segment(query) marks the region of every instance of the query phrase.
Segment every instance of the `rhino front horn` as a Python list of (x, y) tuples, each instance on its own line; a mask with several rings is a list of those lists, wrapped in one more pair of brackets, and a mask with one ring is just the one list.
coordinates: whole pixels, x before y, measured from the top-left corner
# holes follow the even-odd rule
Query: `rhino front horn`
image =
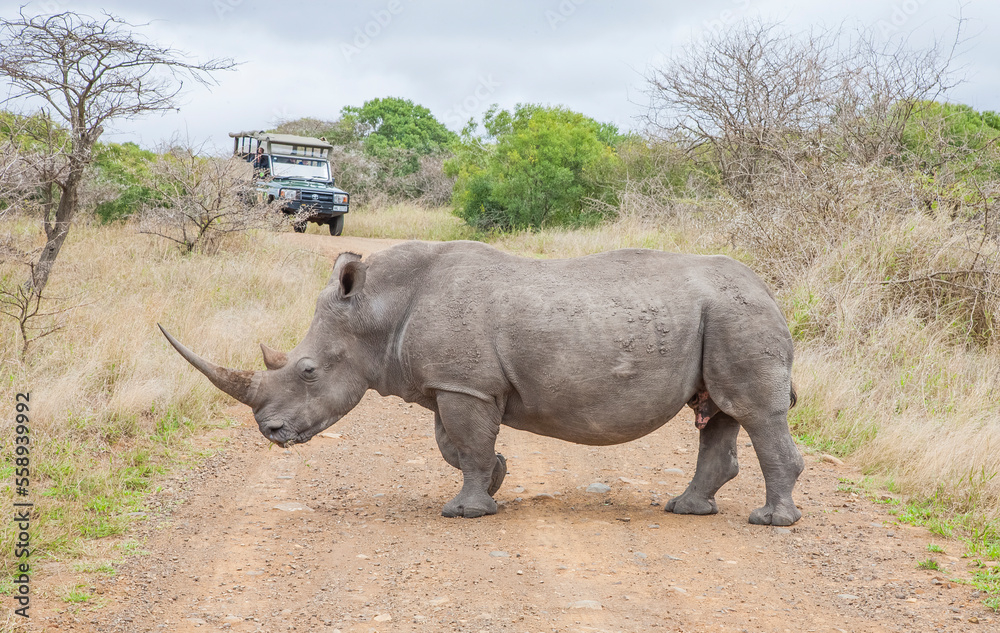
[(179, 342), (159, 324), (156, 324), (170, 343), (186, 360), (207, 377), (218, 388), (242, 403), (252, 407), (257, 385), (256, 376), (257, 372), (233, 370), (216, 365), (201, 358)]

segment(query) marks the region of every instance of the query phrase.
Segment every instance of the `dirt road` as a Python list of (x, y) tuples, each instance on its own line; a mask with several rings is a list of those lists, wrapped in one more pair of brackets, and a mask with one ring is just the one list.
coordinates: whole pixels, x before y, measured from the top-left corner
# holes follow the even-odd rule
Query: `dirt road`
[[(509, 475), (497, 495), (499, 514), (474, 520), (442, 518), (440, 507), (459, 491), (461, 476), (441, 459), (434, 440), (432, 413), (370, 391), (358, 407), (329, 431), (292, 451), (268, 447), (245, 407), (234, 407), (242, 425), (226, 430), (228, 447), (197, 469), (168, 482), (152, 501), (161, 511), (138, 528), (149, 554), (132, 557), (112, 580), (97, 588), (105, 606), (80, 608), (46, 602), (35, 622), (44, 631), (342, 631), (586, 632), (609, 631), (996, 631), (997, 617), (980, 606), (972, 588), (948, 580), (967, 577), (961, 546), (916, 529), (893, 524), (883, 507), (838, 489), (838, 479), (858, 474), (810, 455), (795, 494), (805, 516), (790, 529), (748, 525), (746, 516), (764, 500), (763, 479), (746, 435), (739, 440), (742, 473), (719, 492), (719, 515), (699, 517), (664, 514), (663, 502), (683, 490), (694, 471), (698, 436), (688, 411), (650, 436), (619, 447), (590, 448), (502, 428), (497, 449), (508, 457)], [(288, 238), (332, 256), (342, 248), (368, 253), (383, 243), (291, 234)], [(935, 554), (943, 572), (918, 570), (931, 542), (940, 544), (949, 555)], [(586, 492), (595, 481), (610, 486), (609, 493)]]

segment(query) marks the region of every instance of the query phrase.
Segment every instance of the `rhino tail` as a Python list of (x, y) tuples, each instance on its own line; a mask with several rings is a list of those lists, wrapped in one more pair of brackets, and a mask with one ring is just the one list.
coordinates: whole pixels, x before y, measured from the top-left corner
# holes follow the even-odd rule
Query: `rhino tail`
[(790, 404), (789, 409), (794, 408), (797, 403), (797, 394), (795, 390), (794, 385), (790, 385)]

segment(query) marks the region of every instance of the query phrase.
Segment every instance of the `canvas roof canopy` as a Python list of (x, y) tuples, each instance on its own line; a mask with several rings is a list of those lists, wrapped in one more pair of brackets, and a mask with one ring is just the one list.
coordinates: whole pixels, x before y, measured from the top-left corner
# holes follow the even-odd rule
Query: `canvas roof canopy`
[(320, 139), (309, 137), (295, 135), (271, 133), (262, 131), (246, 131), (242, 132), (230, 132), (229, 136), (233, 138), (248, 137), (252, 138), (260, 142), (266, 142), (285, 145), (320, 148), (325, 149), (332, 149), (332, 144)]

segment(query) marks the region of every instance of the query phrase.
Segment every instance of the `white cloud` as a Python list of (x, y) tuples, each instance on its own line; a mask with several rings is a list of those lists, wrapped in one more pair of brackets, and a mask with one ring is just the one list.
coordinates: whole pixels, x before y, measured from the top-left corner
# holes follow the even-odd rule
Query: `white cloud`
[[(422, 104), (454, 128), (460, 126), (454, 114), (479, 114), (494, 101), (507, 108), (521, 102), (560, 104), (623, 127), (639, 126), (645, 70), (707, 29), (723, 28), (741, 18), (755, 15), (782, 20), (795, 29), (820, 23), (877, 26), (885, 22), (918, 45), (953, 31), (959, 4), (932, 0), (847, 0), (839, 3), (780, 0), (707, 0), (702, 2), (635, 0), (614, 3), (591, 0), (442, 1), (393, 0), (320, 2), (302, 0), (277, 4), (254, 0), (176, 0), (170, 3), (78, 0), (48, 0), (28, 4), (27, 12), (53, 7), (99, 15), (103, 8), (136, 23), (150, 22), (143, 30), (151, 39), (190, 52), (195, 58), (232, 57), (244, 63), (234, 72), (217, 74), (219, 84), (210, 91), (195, 85), (186, 91), (178, 112), (119, 123), (108, 138), (119, 141), (133, 140), (149, 146), (178, 133), (227, 149), (229, 130), (270, 127), (279, 119), (307, 116), (334, 119), (342, 107), (377, 97), (400, 96)], [(970, 81), (953, 96), (983, 109), (999, 109), (1000, 44), (981, 35), (958, 58), (969, 67)], [(973, 34), (1000, 17), (1000, 3), (972, 2), (964, 9)], [(7, 2), (0, 10), (6, 16), (18, 10)], [(344, 45), (358, 48), (348, 55)]]

